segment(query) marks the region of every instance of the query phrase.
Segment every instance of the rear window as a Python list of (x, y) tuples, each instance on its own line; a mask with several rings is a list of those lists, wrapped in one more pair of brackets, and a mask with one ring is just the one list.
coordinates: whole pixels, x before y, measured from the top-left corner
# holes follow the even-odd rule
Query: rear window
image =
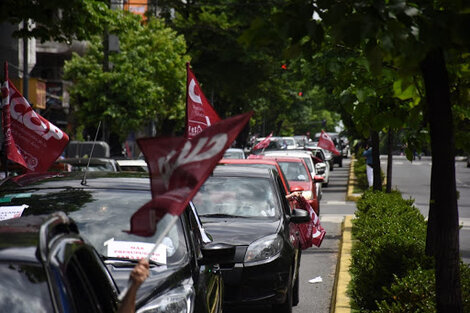
[(193, 199), (193, 201), (198, 213), (202, 217), (246, 217), (269, 218), (279, 218), (280, 214), (280, 209), (279, 204), (275, 196), (275, 190), (273, 185), (270, 180), (264, 178), (244, 177), (223, 177), (211, 176), (203, 185)]
[(292, 181), (300, 181), (307, 182), (309, 181), (308, 176), (309, 174), (306, 169), (303, 163), (297, 162), (288, 162), (278, 161), (279, 164), (283, 172), (285, 173), (287, 180)]
[(51, 303), (51, 299), (47, 283), (46, 276), (42, 267), (34, 265), (17, 263), (0, 263), (0, 275), (1, 279), (0, 286), (0, 300), (2, 312), (16, 313), (23, 312), (48, 313), (53, 311)]

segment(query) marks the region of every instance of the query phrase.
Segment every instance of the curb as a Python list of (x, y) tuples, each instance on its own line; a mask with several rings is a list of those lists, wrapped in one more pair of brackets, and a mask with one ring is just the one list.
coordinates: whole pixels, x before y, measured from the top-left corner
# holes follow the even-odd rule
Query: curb
[(351, 312), (350, 300), (347, 291), (349, 283), (351, 279), (349, 271), (351, 263), (352, 237), (351, 231), (353, 215), (347, 215), (342, 222), (342, 233), (339, 252), (335, 278), (330, 309), (330, 313), (342, 313)]
[(347, 193), (346, 197), (346, 201), (357, 201), (360, 197), (362, 195), (358, 194), (354, 194), (353, 192), (354, 188), (354, 184), (356, 180), (356, 178), (354, 172), (354, 164), (356, 161), (356, 159), (352, 157), (349, 169), (348, 182)]

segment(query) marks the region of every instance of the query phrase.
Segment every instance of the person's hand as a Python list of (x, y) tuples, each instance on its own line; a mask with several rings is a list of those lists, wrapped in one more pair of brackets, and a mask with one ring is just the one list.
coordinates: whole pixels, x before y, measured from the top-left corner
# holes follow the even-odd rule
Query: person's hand
[(130, 275), (131, 282), (137, 287), (139, 287), (146, 279), (149, 275), (149, 261), (146, 259), (141, 259), (136, 266), (135, 266)]
[(295, 191), (297, 192), (292, 192), (291, 194), (287, 195), (286, 196), (287, 199), (289, 200), (296, 197), (299, 197), (303, 194), (299, 191)]

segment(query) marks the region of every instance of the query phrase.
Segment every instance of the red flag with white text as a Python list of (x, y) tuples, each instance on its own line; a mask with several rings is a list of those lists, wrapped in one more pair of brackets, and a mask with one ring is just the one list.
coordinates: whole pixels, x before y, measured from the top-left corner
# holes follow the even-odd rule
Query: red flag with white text
[(271, 132), (268, 136), (253, 147), (252, 150), (257, 150), (267, 148), (269, 146), (273, 133)]
[(220, 118), (206, 98), (199, 85), (199, 84), (190, 68), (189, 62), (187, 64), (187, 87), (186, 110), (186, 121), (185, 138), (191, 139), (204, 129), (221, 120)]
[(33, 110), (31, 106), (8, 78), (8, 71), (6, 63), (5, 65), (5, 74), (6, 80), (2, 87), (2, 114), (3, 128), (5, 139), (6, 152), (9, 159), (25, 167), (28, 171), (37, 172), (45, 172), (54, 163), (64, 150), (69, 140), (68, 135)]
[(314, 245), (320, 247), (323, 240), (326, 234), (325, 229), (321, 226), (319, 218), (312, 207), (303, 196), (296, 196), (292, 198), (297, 205), (293, 206), (307, 211), (310, 216), (310, 222), (306, 223), (298, 224), (297, 227), (298, 227), (301, 240), (300, 241), (300, 246), (302, 250), (306, 249)]
[(174, 215), (180, 215), (184, 210), (191, 199), (214, 169), (218, 162), (222, 158), (225, 151), (232, 143), (250, 119), (252, 112), (250, 112), (223, 120), (205, 129), (190, 140), (180, 137), (143, 138), (138, 140), (139, 147), (144, 155), (150, 172), (152, 199), (131, 216), (131, 229), (129, 233), (142, 236), (151, 236), (156, 232), (156, 222), (167, 213)]
[(330, 151), (336, 155), (340, 155), (340, 152), (337, 150), (335, 145), (332, 139), (331, 138), (327, 133), (322, 130), (321, 133), (317, 146), (318, 146), (325, 149)]

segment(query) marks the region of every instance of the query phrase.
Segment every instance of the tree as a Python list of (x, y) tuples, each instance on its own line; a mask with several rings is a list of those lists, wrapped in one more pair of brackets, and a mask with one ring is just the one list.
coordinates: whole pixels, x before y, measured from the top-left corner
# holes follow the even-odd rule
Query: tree
[(70, 90), (71, 103), (77, 118), (77, 124), (92, 128), (97, 126), (99, 121), (106, 120), (108, 131), (119, 135), (122, 141), (130, 131), (143, 130), (151, 121), (155, 121), (158, 134), (182, 133), (184, 125), (186, 76), (185, 63), (190, 60), (185, 54), (186, 47), (184, 38), (165, 26), (161, 20), (149, 18), (147, 24), (142, 24), (139, 17), (123, 11), (114, 11), (115, 16), (113, 23), (109, 25), (109, 33), (118, 35), (120, 43), (120, 52), (108, 56), (112, 66), (108, 72), (103, 72), (103, 51), (102, 38), (98, 36), (92, 38), (88, 51), (83, 57), (76, 54), (64, 66), (64, 78), (74, 82)]
[(30, 20), (34, 25), (30, 28), (23, 28), (14, 32), (13, 35), (22, 38), (36, 38), (42, 41), (53, 40), (62, 42), (75, 40), (83, 40), (87, 39), (94, 34), (102, 33), (108, 14), (107, 1), (101, 0), (69, 0), (65, 1), (59, 0), (25, 0), (21, 1), (13, 0), (2, 0), (0, 3), (0, 23), (4, 22), (8, 22), (14, 25)]

